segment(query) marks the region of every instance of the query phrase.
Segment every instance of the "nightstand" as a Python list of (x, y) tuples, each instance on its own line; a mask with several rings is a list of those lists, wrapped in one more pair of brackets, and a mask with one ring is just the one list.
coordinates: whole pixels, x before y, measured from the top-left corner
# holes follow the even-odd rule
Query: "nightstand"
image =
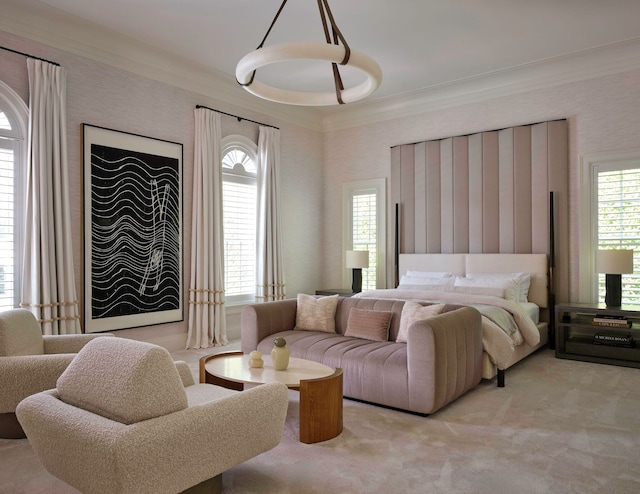
[[(640, 368), (640, 343), (636, 344), (640, 339), (640, 306), (624, 306), (615, 309), (596, 304), (565, 303), (556, 305), (555, 309), (556, 325), (556, 357), (561, 358), (638, 368)], [(627, 346), (623, 340), (629, 336), (634, 340), (633, 346)], [(621, 324), (620, 319), (628, 321), (629, 328)], [(600, 340), (602, 344), (595, 343)], [(606, 322), (612, 319), (611, 323)]]
[(316, 290), (316, 295), (328, 296), (329, 295), (336, 295), (336, 294), (342, 297), (350, 297), (354, 295), (354, 293), (349, 289), (319, 289), (321, 290)]

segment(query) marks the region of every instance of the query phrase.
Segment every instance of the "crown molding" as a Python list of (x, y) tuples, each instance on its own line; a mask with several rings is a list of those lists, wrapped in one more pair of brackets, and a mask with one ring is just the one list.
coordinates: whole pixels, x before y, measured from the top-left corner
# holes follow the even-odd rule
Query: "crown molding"
[(3, 14), (0, 18), (0, 29), (18, 36), (30, 39), (58, 49), (184, 89), (221, 102), (222, 110), (231, 105), (251, 112), (246, 118), (256, 117), (269, 123), (272, 118), (323, 132), (385, 121), (486, 100), (632, 70), (640, 69), (640, 38), (523, 65), (385, 98), (370, 99), (341, 106), (318, 108), (277, 104), (250, 95), (240, 87), (232, 76), (184, 59), (75, 17), (43, 4), (38, 4), (37, 12), (13, 0), (0, 0)]
[(351, 104), (347, 107), (339, 107), (330, 112), (325, 113), (323, 119), (323, 132), (411, 116), (428, 112), (526, 92), (623, 72), (640, 69), (640, 38), (630, 40), (527, 64), (427, 88), (417, 91), (375, 100)]
[(11, 1), (0, 0), (3, 14), (0, 18), (0, 29), (15, 35), (30, 39), (69, 53), (121, 69), (224, 102), (224, 106), (233, 105), (251, 112), (320, 131), (322, 126), (321, 114), (317, 109), (276, 104), (250, 95), (238, 85), (234, 77), (182, 58), (75, 17), (41, 3), (36, 11), (26, 8)]

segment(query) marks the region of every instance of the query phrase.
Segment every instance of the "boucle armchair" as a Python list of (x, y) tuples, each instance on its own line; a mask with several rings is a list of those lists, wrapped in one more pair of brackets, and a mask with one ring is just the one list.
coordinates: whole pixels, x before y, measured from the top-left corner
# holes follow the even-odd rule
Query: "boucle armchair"
[(15, 410), (18, 403), (27, 396), (55, 387), (58, 378), (66, 368), (80, 349), (88, 342), (97, 337), (112, 336), (107, 334), (93, 335), (81, 334), (77, 335), (43, 336), (39, 325), (35, 317), (30, 311), (23, 309), (13, 309), (0, 312), (0, 390), (0, 438), (10, 439), (25, 438), (24, 433), (15, 417)]
[(130, 493), (175, 493), (214, 487), (220, 490), (222, 472), (278, 445), (282, 436), (289, 398), (287, 387), (280, 383), (265, 384), (242, 392), (234, 391), (210, 384), (194, 384), (193, 376), (181, 373), (164, 348), (148, 343), (118, 338), (94, 340), (84, 347), (58, 380), (57, 388), (28, 397), (19, 404), (16, 413), (37, 456), (49, 472), (84, 493), (107, 494)]

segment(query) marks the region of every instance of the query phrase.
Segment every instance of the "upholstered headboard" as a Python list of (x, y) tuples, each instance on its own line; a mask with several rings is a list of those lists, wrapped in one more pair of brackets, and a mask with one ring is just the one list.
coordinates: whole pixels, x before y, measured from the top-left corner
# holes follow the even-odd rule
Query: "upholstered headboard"
[[(395, 241), (394, 253), (487, 254), (555, 254), (553, 266), (553, 292), (561, 301), (569, 298), (568, 129), (567, 120), (558, 120), (396, 146), (391, 149), (390, 202), (396, 206), (395, 237), (388, 242)], [(402, 274), (396, 258), (388, 256), (387, 273)], [(555, 222), (555, 238), (551, 249), (551, 217)], [(454, 258), (442, 258), (437, 262), (458, 262)], [(388, 284), (392, 286), (394, 277), (387, 276)], [(554, 198), (553, 209), (550, 203), (551, 191)]]
[(531, 282), (528, 299), (542, 308), (547, 308), (549, 303), (548, 290), (548, 254), (400, 254), (399, 259), (400, 275), (405, 274), (408, 270), (448, 272), (458, 276), (464, 276), (468, 273), (510, 273), (521, 272), (531, 274)]

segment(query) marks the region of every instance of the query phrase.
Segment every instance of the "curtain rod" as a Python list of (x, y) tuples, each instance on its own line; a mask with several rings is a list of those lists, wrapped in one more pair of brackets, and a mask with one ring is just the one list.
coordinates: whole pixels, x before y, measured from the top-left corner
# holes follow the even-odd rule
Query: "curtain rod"
[(232, 117), (237, 119), (239, 122), (243, 120), (263, 126), (274, 128), (280, 131), (279, 127), (274, 126), (269, 124), (262, 123), (254, 120), (249, 119), (236, 115), (228, 113), (218, 110), (202, 105), (196, 105), (196, 109), (201, 108), (207, 109), (213, 111)]
[(60, 66), (60, 64), (43, 58), (32, 55), (12, 49), (2, 46), (0, 46), (0, 49), (7, 51), (30, 58), (36, 59), (42, 61), (52, 64), (56, 66)]

